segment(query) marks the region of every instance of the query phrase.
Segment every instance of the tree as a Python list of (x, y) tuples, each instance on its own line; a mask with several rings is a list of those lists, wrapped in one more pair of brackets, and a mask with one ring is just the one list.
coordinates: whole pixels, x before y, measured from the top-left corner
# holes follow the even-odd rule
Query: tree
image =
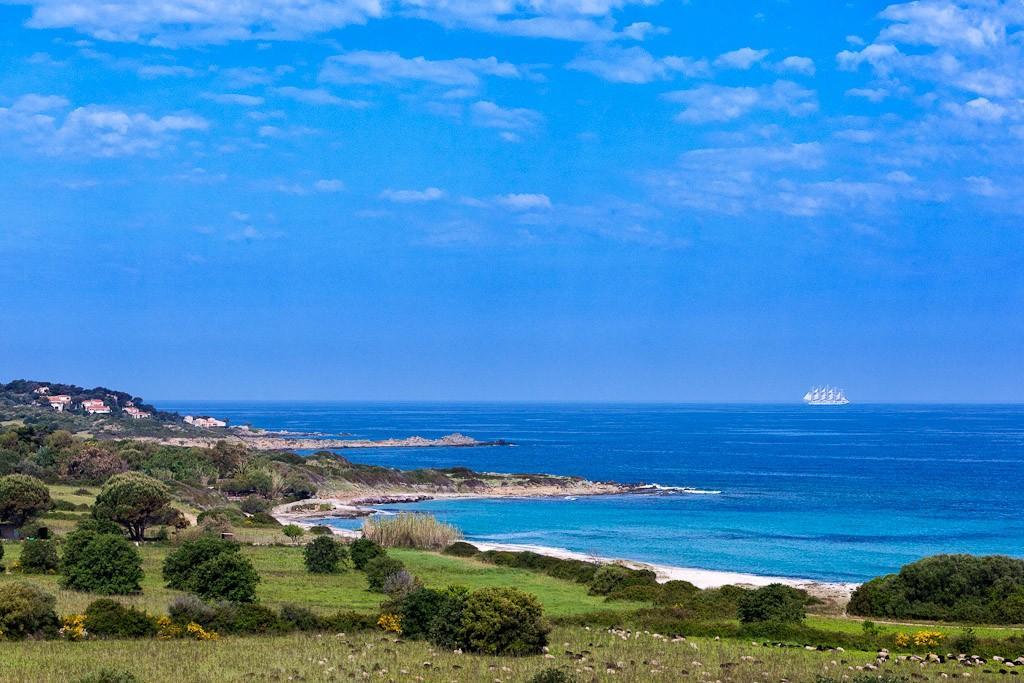
[(61, 584), (64, 588), (107, 595), (122, 595), (140, 592), (143, 574), (141, 554), (121, 533), (99, 533), (93, 528), (78, 528), (68, 536), (61, 568), (62, 577)]
[(223, 554), (238, 554), (239, 546), (234, 542), (208, 535), (204, 535), (184, 543), (165, 558), (162, 569), (162, 574), (168, 588), (180, 590), (189, 590), (192, 573), (199, 566)]
[(94, 509), (95, 516), (100, 519), (109, 519), (125, 526), (134, 541), (143, 541), (145, 530), (149, 525), (160, 520), (165, 513), (170, 501), (169, 491), (165, 485), (155, 479), (137, 472), (128, 472), (112, 476), (104, 485), (97, 497)]
[(260, 578), (252, 564), (248, 559), (238, 553), (224, 553), (201, 564), (192, 571), (187, 589), (206, 600), (223, 600), (246, 603), (254, 601), (256, 597), (255, 590)]
[(51, 502), (49, 491), (45, 484), (37, 478), (21, 474), (11, 474), (0, 478), (0, 519), (20, 527), (27, 521), (50, 508)]
[(285, 536), (294, 542), (294, 541), (304, 535), (304, 530), (299, 526), (295, 524), (287, 524), (282, 530)]
[(807, 594), (797, 589), (780, 584), (771, 584), (754, 590), (748, 591), (740, 597), (738, 608), (739, 619), (744, 624), (768, 622), (778, 624), (798, 623), (804, 620)]
[(307, 570), (312, 573), (334, 573), (338, 571), (342, 562), (348, 557), (348, 550), (335, 539), (329, 536), (318, 536), (306, 545), (304, 551), (304, 560)]

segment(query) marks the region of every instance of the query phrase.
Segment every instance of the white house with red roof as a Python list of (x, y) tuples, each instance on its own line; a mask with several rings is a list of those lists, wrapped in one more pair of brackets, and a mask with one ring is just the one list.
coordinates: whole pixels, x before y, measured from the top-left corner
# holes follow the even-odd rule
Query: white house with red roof
[(151, 413), (143, 411), (139, 409), (133, 405), (129, 405), (131, 406), (126, 407), (123, 412), (131, 418), (134, 419), (143, 419), (151, 417)]
[(90, 399), (82, 402), (81, 406), (84, 411), (90, 414), (107, 414), (111, 413), (111, 409), (101, 399)]
[(58, 412), (62, 412), (66, 409), (71, 407), (72, 401), (71, 397), (67, 395), (56, 395), (52, 396), (48, 396), (47, 399), (52, 409), (56, 410)]

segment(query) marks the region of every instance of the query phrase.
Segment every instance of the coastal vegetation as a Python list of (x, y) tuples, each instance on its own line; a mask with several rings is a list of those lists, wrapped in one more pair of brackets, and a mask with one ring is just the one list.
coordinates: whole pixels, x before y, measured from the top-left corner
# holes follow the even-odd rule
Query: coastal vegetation
[[(366, 520), (361, 539), (346, 539), (280, 522), (269, 513), (276, 506), (325, 489), (470, 490), (498, 480), (463, 469), (405, 471), (359, 465), (327, 451), (306, 458), (290, 453), (266, 453), (227, 443), (208, 448), (169, 446), (131, 440), (106, 441), (20, 424), (0, 433), (0, 515), (20, 540), (0, 543), (0, 638), (19, 642), (0, 664), (0, 680), (106, 680), (162, 680), (168, 678), (184, 641), (202, 641), (192, 672), (179, 680), (347, 679), (351, 676), (411, 677), (414, 670), (426, 680), (675, 680), (698, 677), (701, 670), (724, 680), (854, 681), (863, 673), (901, 681), (912, 673), (932, 678), (973, 673), (975, 681), (1016, 667), (1024, 648), (1021, 631), (980, 625), (1017, 623), (1024, 562), (1002, 558), (940, 557), (927, 559), (864, 585), (854, 594), (849, 613), (881, 619), (936, 619), (963, 625), (862, 623), (842, 617), (801, 590), (777, 584), (755, 589), (732, 586), (704, 590), (684, 581), (663, 582), (649, 569), (521, 552), (482, 550), (463, 540), (458, 529), (423, 514)], [(60, 651), (61, 665), (47, 669), (35, 639)], [(273, 662), (250, 654), (264, 647), (288, 650)], [(319, 513), (323, 502), (301, 502)], [(215, 678), (200, 677), (219, 666)]]

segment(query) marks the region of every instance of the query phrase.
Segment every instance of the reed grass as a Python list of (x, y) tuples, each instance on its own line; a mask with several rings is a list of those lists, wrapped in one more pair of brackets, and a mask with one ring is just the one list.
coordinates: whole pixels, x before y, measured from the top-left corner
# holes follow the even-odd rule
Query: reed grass
[(368, 518), (363, 522), (362, 531), (364, 536), (387, 548), (408, 548), (430, 550), (440, 550), (463, 537), (461, 532), (457, 527), (440, 521), (430, 515), (418, 513), (401, 513), (396, 516), (387, 518)]

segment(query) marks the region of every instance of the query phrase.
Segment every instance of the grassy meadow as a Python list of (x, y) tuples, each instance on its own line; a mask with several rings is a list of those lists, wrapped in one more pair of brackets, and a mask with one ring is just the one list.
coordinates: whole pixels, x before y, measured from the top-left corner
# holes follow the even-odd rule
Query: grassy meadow
[[(545, 668), (561, 668), (576, 675), (578, 681), (732, 681), (738, 683), (813, 683), (819, 675), (828, 675), (837, 681), (860, 674), (857, 668), (874, 663), (874, 653), (809, 651), (802, 648), (774, 648), (743, 642), (698, 638), (673, 641), (642, 633), (630, 636), (577, 627), (557, 629), (552, 633), (549, 655), (519, 658), (478, 656), (441, 651), (422, 641), (403, 641), (391, 635), (372, 633), (226, 638), (213, 642), (143, 640), (67, 642), (28, 642), (5, 646), (0, 661), (0, 680), (30, 683), (63, 683), (106, 666), (131, 671), (144, 681), (190, 683), (261, 681), (438, 681), (523, 683)], [(896, 663), (883, 666), (881, 670), (919, 681), (938, 681), (971, 673), (970, 681), (1006, 680), (1007, 676), (976, 669), (969, 672), (954, 665)]]

